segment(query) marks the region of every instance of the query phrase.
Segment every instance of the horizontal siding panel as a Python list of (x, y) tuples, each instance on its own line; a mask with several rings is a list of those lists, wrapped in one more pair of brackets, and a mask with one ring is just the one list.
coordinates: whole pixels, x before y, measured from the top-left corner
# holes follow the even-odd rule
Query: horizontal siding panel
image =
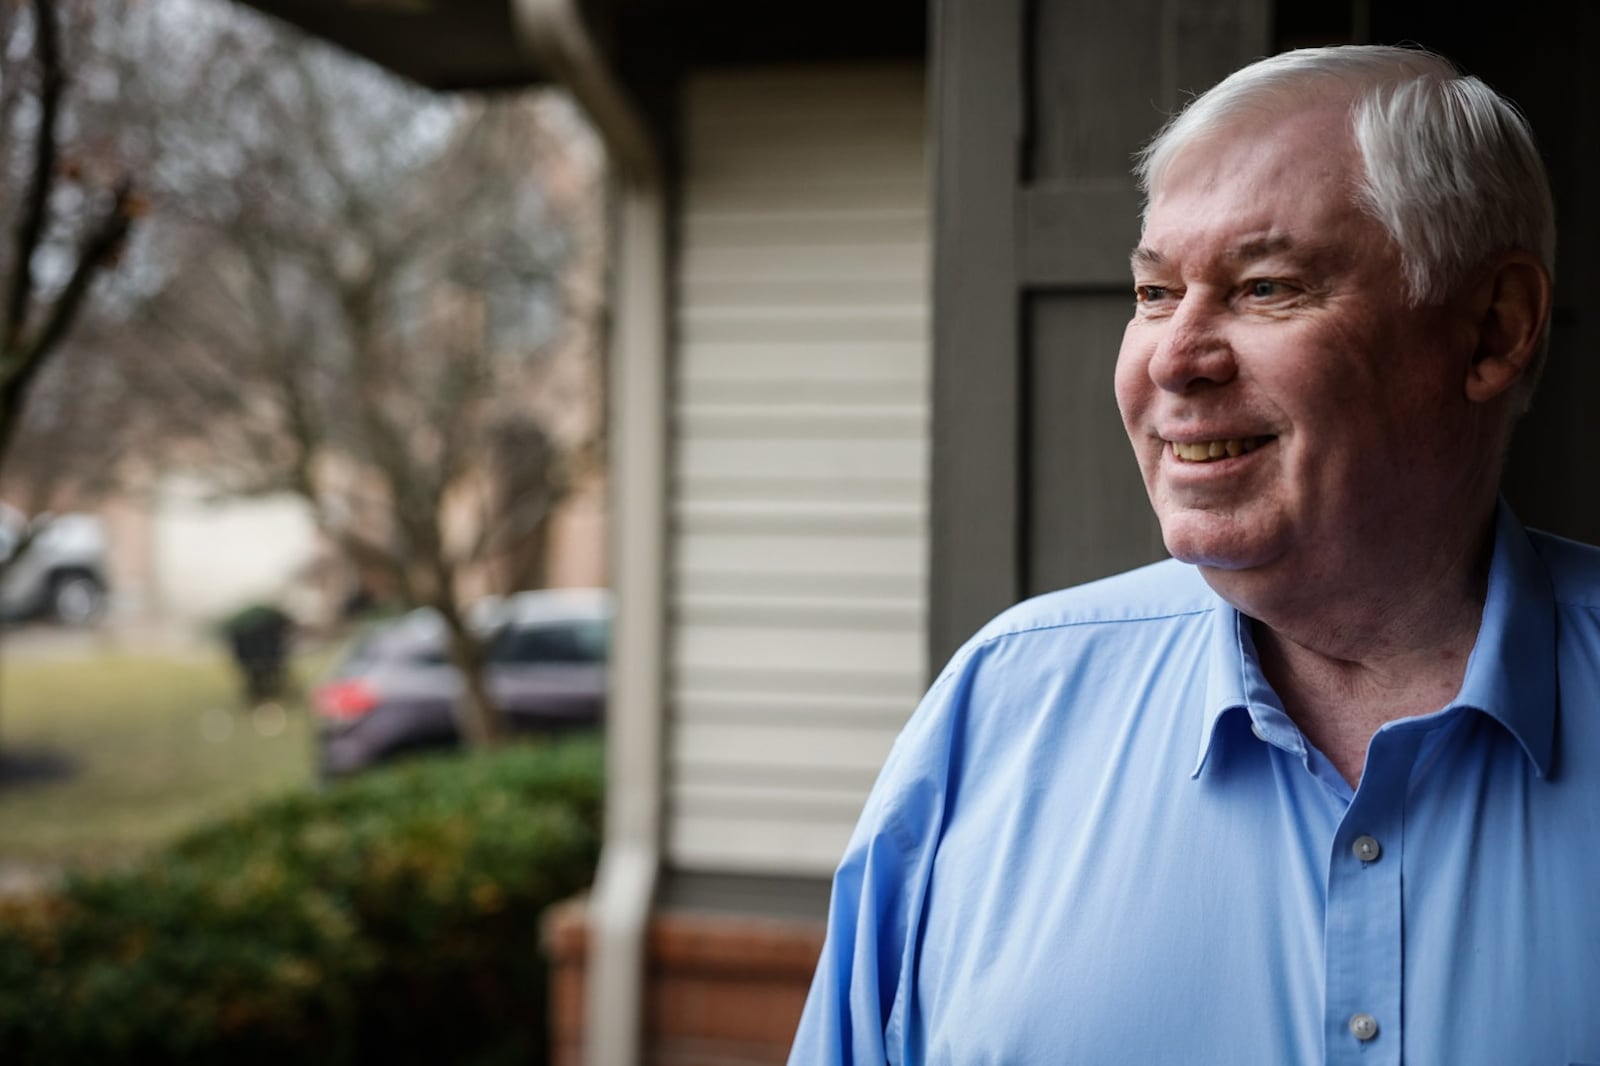
[(863, 805), (863, 797), (854, 789), (824, 791), (798, 788), (751, 788), (699, 784), (674, 790), (669, 793), (669, 804), (683, 817), (725, 818), (730, 812), (740, 812), (747, 816), (764, 816), (787, 819), (800, 819), (847, 825), (857, 818)]
[(920, 601), (925, 594), (923, 583), (918, 577), (882, 575), (852, 575), (833, 577), (809, 574), (799, 575), (768, 573), (713, 573), (685, 570), (677, 574), (676, 595), (682, 603), (709, 596), (786, 597), (802, 602), (831, 602), (836, 600), (858, 598)]
[[(758, 149), (742, 146), (704, 151), (690, 157), (685, 173), (687, 182), (762, 181), (770, 178), (785, 181), (815, 177), (818, 181), (843, 184), (901, 181), (908, 172), (921, 174), (925, 161), (919, 146), (911, 142), (867, 139), (853, 145), (827, 146), (825, 137), (818, 136), (809, 144), (805, 138), (781, 145), (769, 145)], [(851, 152), (852, 166), (847, 172), (819, 164), (819, 153), (834, 150)]]
[(699, 508), (677, 513), (673, 531), (680, 535), (736, 535), (791, 537), (797, 535), (810, 535), (824, 537), (871, 537), (899, 539), (905, 549), (916, 549), (924, 544), (924, 521), (920, 515), (903, 516), (886, 512), (854, 514), (833, 510), (804, 513), (778, 504), (764, 510), (758, 509), (748, 513), (713, 512)]
[(737, 478), (680, 476), (674, 480), (674, 496), (679, 505), (684, 506), (706, 503), (747, 503), (757, 506), (770, 504), (780, 506), (788, 502), (818, 502), (843, 506), (856, 502), (884, 505), (906, 504), (920, 506), (926, 498), (927, 478), (923, 476), (912, 478), (854, 478), (847, 480), (828, 478)]
[(678, 316), (678, 327), (687, 338), (697, 338), (720, 328), (738, 330), (739, 338), (760, 341), (771, 338), (805, 338), (813, 327), (825, 327), (827, 332), (816, 336), (843, 341), (867, 341), (878, 338), (886, 328), (918, 327), (907, 338), (914, 339), (928, 332), (928, 315), (920, 300), (900, 304), (861, 304), (853, 307), (790, 303), (697, 307)]
[(690, 344), (709, 342), (753, 343), (781, 340), (793, 343), (824, 344), (836, 342), (927, 342), (928, 324), (924, 318), (902, 313), (891, 313), (854, 319), (817, 314), (785, 316), (780, 320), (770, 315), (715, 315), (708, 313), (685, 317), (678, 326), (685, 341)]
[(862, 535), (907, 537), (918, 543), (925, 533), (923, 512), (913, 504), (871, 503), (792, 503), (758, 500), (719, 504), (682, 501), (673, 509), (679, 533), (776, 534), (812, 533), (826, 535)]
[(918, 165), (929, 155), (920, 129), (924, 115), (902, 105), (857, 101), (857, 108), (847, 105), (825, 111), (815, 108), (821, 97), (778, 99), (775, 95), (760, 99), (753, 98), (738, 104), (701, 112), (683, 140), (689, 156), (700, 159), (730, 157), (741, 159), (764, 158), (766, 152), (791, 153), (797, 148), (805, 149), (804, 165), (814, 168), (840, 169), (838, 154), (893, 147), (910, 167)]
[(899, 730), (915, 705), (915, 699), (881, 697), (800, 695), (789, 693), (724, 691), (686, 688), (678, 692), (676, 721), (693, 724), (716, 724), (809, 725), (838, 729), (861, 728)]
[(683, 138), (688, 149), (700, 151), (733, 143), (778, 142), (800, 138), (823, 140), (832, 132), (841, 144), (852, 144), (878, 137), (904, 140), (920, 132), (925, 117), (920, 107), (870, 91), (853, 94), (841, 84), (827, 87), (816, 81), (811, 86), (753, 86), (719, 98), (691, 87), (688, 97), (695, 112)]
[[(824, 244), (791, 245), (777, 249), (746, 245), (686, 248), (682, 261), (682, 277), (691, 284), (709, 279), (830, 279), (859, 277), (866, 280), (922, 279), (927, 277), (927, 245), (913, 242), (904, 244), (878, 244), (863, 246), (840, 246)], [(699, 309), (689, 305), (682, 313), (695, 314)]]
[(921, 605), (879, 601), (841, 601), (825, 605), (810, 604), (794, 600), (775, 598), (762, 601), (726, 598), (683, 599), (673, 615), (681, 625), (750, 629), (768, 627), (787, 628), (799, 626), (831, 632), (842, 630), (914, 632), (921, 620)]
[(868, 630), (849, 628), (815, 629), (797, 625), (756, 627), (681, 624), (676, 627), (677, 642), (669, 660), (674, 668), (692, 669), (702, 667), (782, 668), (801, 661), (816, 671), (838, 671), (844, 673), (873, 673), (883, 662), (920, 662), (923, 652), (921, 634), (913, 630)]
[(716, 85), (714, 74), (706, 81), (698, 73), (685, 96), (694, 111), (686, 135), (693, 146), (728, 142), (740, 134), (775, 142), (810, 129), (825, 131), (836, 126), (844, 143), (863, 134), (906, 136), (910, 132), (920, 132), (924, 119), (921, 105), (913, 100), (921, 85), (921, 73), (908, 71), (900, 80), (853, 81), (842, 69), (837, 75), (802, 75), (791, 80), (766, 80), (759, 74), (746, 82), (747, 71), (737, 72), (724, 89)]
[(726, 794), (741, 793), (748, 794), (779, 791), (796, 795), (841, 796), (853, 791), (857, 796), (857, 806), (878, 776), (879, 767), (849, 767), (830, 764), (824, 767), (759, 766), (722, 762), (717, 764), (691, 760), (681, 766), (687, 772), (669, 776), (667, 787), (673, 795), (694, 788), (716, 789)]
[[(775, 124), (740, 120), (730, 116), (711, 116), (705, 126), (686, 139), (685, 174), (692, 185), (699, 174), (714, 173), (728, 166), (754, 172), (775, 174), (816, 172), (826, 174), (859, 169), (880, 169), (895, 176), (922, 168), (928, 155), (920, 131), (892, 109), (884, 109), (875, 114), (847, 115), (814, 115), (807, 120), (790, 120), (775, 115)], [(840, 167), (839, 155), (850, 158), (851, 168)]]
[(873, 442), (870, 448), (845, 440), (752, 440), (739, 447), (728, 447), (725, 442), (699, 440), (691, 437), (683, 441), (675, 469), (684, 476), (842, 478), (856, 476), (874, 478), (897, 477), (922, 478), (928, 462), (928, 441), (888, 439)]
[[(866, 123), (851, 131), (834, 130), (814, 123), (789, 126), (789, 135), (780, 142), (768, 135), (772, 130), (755, 130), (741, 123), (720, 123), (725, 138), (699, 138), (686, 159), (685, 177), (691, 185), (733, 174), (747, 178), (789, 178), (798, 174), (818, 174), (827, 178), (838, 176), (867, 176), (896, 179), (925, 170), (928, 155), (916, 131), (891, 130), (882, 122), (875, 131)], [(834, 155), (850, 155), (851, 168), (840, 168)]]
[(843, 247), (882, 244), (905, 247), (925, 245), (929, 218), (923, 210), (903, 209), (768, 212), (737, 213), (705, 211), (689, 215), (683, 220), (682, 236), (685, 243), (696, 248), (741, 247), (753, 246), (775, 248), (821, 244)]
[(768, 768), (803, 772), (816, 764), (874, 774), (882, 765), (899, 731), (893, 728), (822, 729), (800, 726), (778, 726), (759, 724), (704, 723), (683, 721), (674, 723), (669, 744), (673, 760), (679, 766), (727, 764), (749, 772)]
[(892, 140), (926, 154), (926, 144), (919, 140), (924, 117), (919, 109), (902, 101), (860, 96), (852, 100), (836, 89), (820, 90), (808, 88), (797, 91), (751, 89), (738, 100), (725, 99), (699, 108), (685, 136), (685, 146), (696, 155), (730, 147), (748, 150), (763, 144), (806, 143), (825, 147), (842, 147)]
[(804, 441), (822, 438), (867, 442), (887, 440), (919, 440), (926, 437), (928, 413), (915, 407), (859, 407), (855, 409), (804, 409), (775, 404), (767, 405), (688, 405), (678, 408), (681, 439), (708, 442), (722, 441), (734, 446), (757, 439)]
[[(686, 338), (699, 338), (719, 329), (736, 333), (738, 338), (759, 342), (774, 338), (803, 339), (809, 336), (849, 342), (880, 339), (888, 329), (902, 339), (914, 339), (926, 335), (929, 324), (925, 310), (919, 301), (900, 304), (864, 304), (852, 307), (790, 303), (764, 305), (706, 306), (682, 313), (678, 321)], [(814, 332), (820, 326), (825, 332)]]
[(850, 696), (917, 699), (925, 681), (914, 664), (888, 662), (879, 664), (875, 670), (837, 674), (797, 667), (793, 661), (776, 667), (753, 668), (748, 664), (732, 664), (720, 666), (674, 666), (672, 676), (675, 691), (702, 693), (714, 691), (783, 693), (797, 697), (812, 695), (826, 698)]
[(714, 818), (702, 816), (672, 816), (668, 821), (667, 848), (674, 862), (681, 867), (708, 872), (806, 876), (830, 874), (837, 864), (851, 833), (851, 820), (809, 821), (771, 817), (730, 817)]
[(763, 144), (803, 143), (842, 150), (857, 145), (893, 141), (926, 156), (926, 148), (920, 136), (923, 115), (903, 102), (867, 99), (843, 100), (837, 92), (763, 92), (755, 89), (738, 101), (725, 100), (699, 111), (685, 139), (686, 147), (696, 155), (728, 149), (748, 151)]
[(691, 381), (709, 375), (738, 380), (741, 372), (756, 380), (774, 373), (809, 374), (817, 380), (850, 381), (852, 367), (868, 375), (892, 374), (921, 380), (927, 380), (926, 349), (919, 340), (886, 341), (863, 338), (845, 339), (824, 344), (773, 337), (736, 343), (682, 340), (677, 370), (680, 376)]
[(679, 372), (683, 381), (691, 385), (704, 381), (725, 382), (786, 380), (845, 384), (874, 379), (927, 382), (926, 348), (918, 339), (887, 341), (854, 338), (825, 345), (766, 337), (759, 340), (734, 343), (712, 341), (686, 342), (680, 349)]
[(675, 571), (730, 574), (815, 575), (844, 578), (854, 575), (909, 577), (922, 580), (926, 570), (924, 555), (894, 539), (877, 537), (741, 535), (703, 535), (674, 538), (672, 557)]
[(889, 307), (908, 308), (923, 314), (929, 281), (925, 276), (908, 274), (900, 278), (870, 278), (831, 275), (814, 277), (733, 277), (687, 278), (680, 280), (681, 295), (685, 302), (703, 310), (733, 307), (836, 307), (847, 313), (856, 308)]
[[(844, 175), (866, 172), (898, 179), (924, 171), (928, 165), (928, 151), (916, 132), (894, 127), (906, 125), (898, 116), (886, 113), (851, 116), (838, 115), (801, 121), (785, 121), (778, 115), (771, 126), (727, 118), (717, 118), (686, 139), (685, 175), (690, 185), (698, 185), (726, 173), (781, 177), (790, 174)], [(861, 167), (840, 167), (838, 156), (846, 154)], [(908, 198), (901, 207), (922, 206)]]
[(878, 776), (880, 767), (852, 767), (829, 763), (795, 767), (775, 766), (755, 766), (738, 763), (720, 762), (710, 763), (691, 758), (677, 765), (677, 771), (669, 775), (666, 786), (672, 790), (682, 789), (692, 782), (752, 789), (778, 786), (809, 790), (820, 793), (857, 788), (863, 796)]
[[(687, 139), (686, 176), (691, 182), (731, 170), (744, 173), (781, 176), (787, 173), (812, 173), (831, 174), (870, 171), (896, 176), (920, 171), (927, 166), (927, 152), (917, 130), (907, 130), (901, 118), (888, 112), (874, 115), (842, 116), (785, 122), (779, 116), (774, 126), (727, 119), (713, 120), (709, 128)], [(845, 154), (862, 165), (845, 170), (838, 165), (837, 156)]]
[(684, 382), (678, 390), (680, 408), (736, 405), (759, 406), (780, 410), (801, 406), (837, 408), (888, 406), (915, 403), (925, 422), (927, 386), (925, 381), (895, 378), (834, 382), (778, 377), (772, 380), (754, 381), (720, 381), (701, 379)]
[(742, 214), (758, 212), (788, 213), (800, 210), (860, 210), (897, 209), (926, 195), (926, 180), (922, 175), (868, 180), (856, 175), (843, 174), (833, 179), (819, 177), (765, 181), (724, 178), (713, 181), (702, 180), (692, 191), (691, 210), (697, 204), (715, 202), (722, 211)]

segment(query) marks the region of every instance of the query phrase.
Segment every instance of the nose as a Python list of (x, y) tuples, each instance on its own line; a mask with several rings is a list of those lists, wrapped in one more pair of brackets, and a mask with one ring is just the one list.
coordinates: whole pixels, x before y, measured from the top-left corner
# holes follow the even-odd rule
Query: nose
[(1208, 306), (1206, 294), (1191, 289), (1180, 301), (1174, 312), (1156, 327), (1158, 331), (1149, 360), (1148, 372), (1153, 382), (1163, 390), (1175, 393), (1188, 393), (1208, 386), (1225, 384), (1235, 376), (1237, 369), (1234, 352), (1222, 324), (1227, 309)]

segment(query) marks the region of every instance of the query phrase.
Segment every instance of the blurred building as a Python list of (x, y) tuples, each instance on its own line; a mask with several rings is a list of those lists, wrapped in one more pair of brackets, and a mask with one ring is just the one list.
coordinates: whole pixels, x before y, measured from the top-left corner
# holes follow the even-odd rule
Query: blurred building
[[(1588, 190), (1600, 172), (1586, 99), (1587, 46), (1600, 38), (1600, 10), (1537, 0), (1486, 22), (1432, 0), (1209, 0), (953, 0), (761, 5), (718, 0), (481, 0), (395, 4), (252, 0), (257, 5), (438, 89), (558, 82), (571, 90), (602, 135), (615, 177), (610, 345), (613, 584), (618, 596), (606, 849), (594, 895), (552, 923), (561, 1062), (725, 1064), (782, 1061), (820, 940), (829, 873), (878, 766), (932, 670), (988, 616), (1025, 595), (1148, 562), (1161, 548), (1111, 397), (1112, 365), (1129, 308), (1127, 254), (1137, 239), (1138, 204), (1129, 158), (1180, 101), (1255, 56), (1302, 44), (1412, 40), (1446, 52), (1520, 101), (1541, 134), (1555, 180), (1565, 249), (1581, 248), (1599, 223)], [(1583, 305), (1589, 264), (1568, 252), (1562, 260), (1550, 379), (1512, 455), (1507, 494), (1529, 522), (1586, 539), (1600, 539), (1591, 450), (1573, 447), (1599, 368), (1583, 358), (1600, 313)]]

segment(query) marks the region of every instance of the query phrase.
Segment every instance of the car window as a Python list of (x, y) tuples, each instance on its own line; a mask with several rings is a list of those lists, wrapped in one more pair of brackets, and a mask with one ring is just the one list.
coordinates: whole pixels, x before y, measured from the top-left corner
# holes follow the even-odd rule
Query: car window
[(521, 664), (544, 663), (599, 663), (605, 661), (607, 637), (605, 624), (600, 620), (531, 625), (513, 625), (500, 633), (491, 645), (490, 658), (492, 662)]

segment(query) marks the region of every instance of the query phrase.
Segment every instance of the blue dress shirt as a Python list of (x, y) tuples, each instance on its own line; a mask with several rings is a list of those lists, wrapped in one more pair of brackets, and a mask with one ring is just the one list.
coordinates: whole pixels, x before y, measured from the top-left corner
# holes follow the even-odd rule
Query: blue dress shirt
[(790, 1061), (793, 1066), (840, 1063), (1037, 1064), (1440, 1064), (1474, 1066), (1600, 1064), (1600, 550), (1524, 530), (1502, 505), (1481, 628), (1458, 695), (1439, 712), (1389, 722), (1374, 735), (1355, 791), (1292, 723), (1259, 668), (1248, 620), (1218, 598), (1193, 568), (1171, 561), (1027, 602), (1001, 615), (954, 656), (895, 745), (835, 877), (828, 936)]

